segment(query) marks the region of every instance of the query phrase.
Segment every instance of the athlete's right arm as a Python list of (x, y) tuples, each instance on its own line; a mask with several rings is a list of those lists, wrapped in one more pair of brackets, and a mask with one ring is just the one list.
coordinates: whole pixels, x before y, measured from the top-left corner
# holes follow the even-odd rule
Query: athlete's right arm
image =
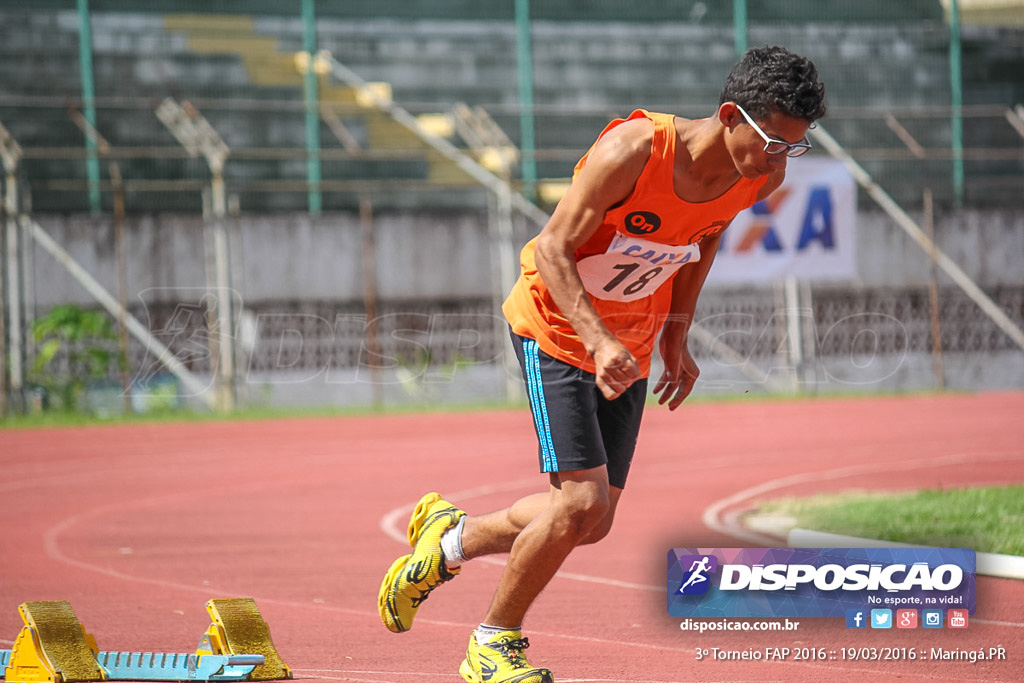
[(615, 399), (640, 377), (639, 367), (631, 354), (608, 329), (597, 313), (587, 295), (576, 265), (575, 253), (599, 228), (607, 211), (629, 197), (650, 155), (654, 126), (649, 119), (636, 119), (621, 124), (605, 134), (590, 153), (587, 160), (538, 237), (535, 247), (535, 259), (538, 271), (560, 311), (568, 320), (595, 363), (597, 385), (607, 399)]

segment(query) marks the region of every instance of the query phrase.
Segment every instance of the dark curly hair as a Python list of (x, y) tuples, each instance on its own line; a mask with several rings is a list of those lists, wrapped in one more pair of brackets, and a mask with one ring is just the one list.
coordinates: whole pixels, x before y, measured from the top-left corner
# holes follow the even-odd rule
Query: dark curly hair
[(730, 72), (724, 84), (719, 103), (736, 102), (755, 119), (764, 119), (777, 112), (812, 123), (825, 116), (824, 85), (818, 81), (818, 70), (811, 61), (779, 46), (767, 46), (748, 49)]

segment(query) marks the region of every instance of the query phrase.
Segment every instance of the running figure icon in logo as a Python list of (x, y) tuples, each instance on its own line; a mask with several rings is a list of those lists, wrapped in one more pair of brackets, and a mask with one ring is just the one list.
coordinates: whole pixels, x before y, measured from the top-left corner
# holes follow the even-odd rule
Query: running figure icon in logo
[(684, 558), (691, 561), (684, 581), (677, 592), (683, 595), (695, 595), (705, 593), (710, 585), (708, 575), (717, 570), (717, 557), (713, 555), (698, 555)]

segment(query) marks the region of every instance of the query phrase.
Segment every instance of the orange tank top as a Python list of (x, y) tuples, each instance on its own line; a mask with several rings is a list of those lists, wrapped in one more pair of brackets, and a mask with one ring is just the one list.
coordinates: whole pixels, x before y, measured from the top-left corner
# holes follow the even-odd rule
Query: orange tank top
[[(671, 308), (672, 277), (679, 269), (700, 259), (698, 243), (704, 238), (721, 232), (738, 212), (752, 205), (767, 178), (741, 179), (719, 198), (698, 204), (684, 201), (675, 194), (673, 178), (677, 135), (673, 115), (636, 110), (626, 119), (613, 120), (602, 132), (601, 136), (625, 121), (645, 117), (653, 121), (655, 128), (650, 157), (628, 199), (606, 213), (599, 229), (574, 253), (579, 273), (592, 304), (606, 326), (634, 355), (644, 377), (649, 376), (651, 359), (659, 333)], [(534, 255), (536, 237), (521, 250), (521, 274), (502, 307), (514, 333), (534, 339), (545, 353), (592, 373), (596, 370), (578, 335), (558, 309), (537, 270)], [(575, 166), (574, 177), (585, 165), (593, 146)]]

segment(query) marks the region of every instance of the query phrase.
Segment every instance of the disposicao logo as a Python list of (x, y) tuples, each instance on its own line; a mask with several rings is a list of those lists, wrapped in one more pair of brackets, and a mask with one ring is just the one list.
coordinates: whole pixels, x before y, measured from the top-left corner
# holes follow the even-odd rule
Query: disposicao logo
[[(845, 617), (849, 627), (893, 628), (893, 608), (916, 610), (927, 608), (958, 608), (969, 614), (975, 610), (975, 555), (973, 550), (936, 548), (811, 549), (718, 548), (714, 549), (677, 548), (668, 552), (668, 611), (674, 617), (773, 617), (794, 616)], [(889, 610), (890, 617), (884, 624), (874, 621), (875, 614)], [(858, 611), (864, 624), (849, 621)]]

